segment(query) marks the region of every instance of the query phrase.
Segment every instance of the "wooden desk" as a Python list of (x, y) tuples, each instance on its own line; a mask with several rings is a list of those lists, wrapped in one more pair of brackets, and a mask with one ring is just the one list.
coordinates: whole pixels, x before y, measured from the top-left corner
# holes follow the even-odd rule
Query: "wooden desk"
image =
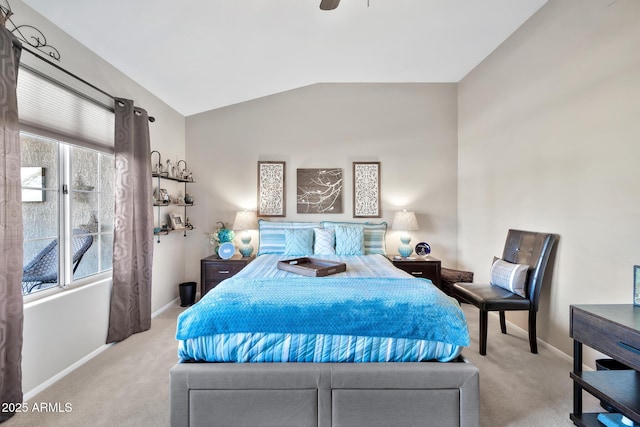
[[(570, 335), (574, 340), (574, 358), (573, 371), (570, 375), (574, 382), (574, 402), (573, 413), (569, 416), (576, 426), (602, 426), (597, 419), (597, 413), (582, 413), (582, 389), (616, 408), (623, 414), (636, 423), (640, 423), (640, 361), (640, 308), (629, 304), (611, 304), (609, 305), (571, 305)], [(582, 345), (586, 345), (632, 368), (628, 370), (616, 370), (582, 371)]]

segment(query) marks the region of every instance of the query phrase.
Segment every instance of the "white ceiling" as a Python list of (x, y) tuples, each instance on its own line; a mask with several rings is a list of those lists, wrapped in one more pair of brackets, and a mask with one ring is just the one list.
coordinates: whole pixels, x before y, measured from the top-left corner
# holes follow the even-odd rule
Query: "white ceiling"
[(332, 11), (320, 11), (318, 0), (110, 0), (22, 0), (27, 4), (185, 116), (320, 82), (458, 82), (543, 5), (547, 0), (343, 0), (338, 8)]

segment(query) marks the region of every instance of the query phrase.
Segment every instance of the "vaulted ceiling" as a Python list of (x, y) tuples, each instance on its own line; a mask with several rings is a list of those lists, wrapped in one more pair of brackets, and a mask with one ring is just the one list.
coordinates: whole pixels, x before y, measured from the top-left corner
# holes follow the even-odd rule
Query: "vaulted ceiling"
[(320, 82), (458, 82), (485, 58), (543, 5), (547, 0), (342, 0), (338, 8), (331, 11), (320, 11), (319, 0), (186, 0), (169, 2), (165, 0), (23, 0), (24, 2), (185, 116)]

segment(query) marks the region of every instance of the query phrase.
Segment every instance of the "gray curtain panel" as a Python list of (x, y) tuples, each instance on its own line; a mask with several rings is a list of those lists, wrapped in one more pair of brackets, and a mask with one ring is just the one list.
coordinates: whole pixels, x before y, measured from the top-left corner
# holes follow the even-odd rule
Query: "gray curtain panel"
[(133, 334), (150, 329), (151, 322), (151, 294), (153, 242), (152, 179), (148, 117), (146, 110), (135, 107), (132, 100), (115, 99), (115, 137), (116, 188), (113, 258), (113, 283), (110, 306), (110, 314), (107, 343), (121, 341)]
[[(23, 228), (21, 198), (21, 159), (17, 99), (16, 93), (18, 69), (21, 51), (21, 45), (4, 26), (0, 26), (0, 107), (1, 111), (0, 152), (0, 396), (3, 409), (12, 409), (7, 403), (21, 403), (23, 398), (22, 385), (21, 357), (23, 340), (23, 301), (21, 284), (23, 260)], [(4, 421), (14, 414), (3, 410), (0, 414), (0, 422)]]

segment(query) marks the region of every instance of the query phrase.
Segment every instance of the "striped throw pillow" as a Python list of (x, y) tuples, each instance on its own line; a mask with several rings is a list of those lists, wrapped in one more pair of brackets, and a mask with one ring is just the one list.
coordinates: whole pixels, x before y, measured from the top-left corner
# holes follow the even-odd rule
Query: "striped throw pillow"
[(281, 221), (270, 221), (262, 219), (259, 219), (259, 237), (258, 256), (266, 254), (284, 254), (286, 242), (285, 235), (285, 230), (293, 228), (296, 229), (312, 229), (320, 226), (320, 223), (316, 222), (303, 222)]
[(340, 225), (345, 225), (362, 227), (364, 231), (364, 254), (377, 254), (386, 255), (386, 236), (387, 222), (375, 223), (339, 222), (326, 221), (322, 221), (322, 228), (334, 228)]
[(490, 283), (508, 290), (513, 293), (526, 299), (526, 282), (529, 265), (525, 264), (515, 264), (496, 258), (493, 263), (491, 269), (491, 278)]

